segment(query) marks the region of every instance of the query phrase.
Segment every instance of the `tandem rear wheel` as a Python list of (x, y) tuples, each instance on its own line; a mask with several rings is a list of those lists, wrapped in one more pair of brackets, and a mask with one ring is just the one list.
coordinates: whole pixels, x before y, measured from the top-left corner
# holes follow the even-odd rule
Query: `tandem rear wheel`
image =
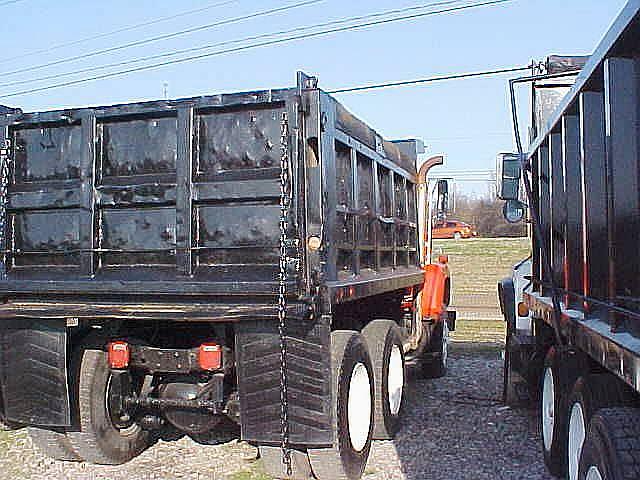
[(640, 410), (636, 408), (629, 408), (620, 407), (602, 409), (595, 413), (589, 424), (588, 432), (580, 458), (578, 476), (579, 480), (634, 480), (640, 478)]
[(78, 426), (65, 434), (76, 453), (86, 461), (97, 464), (112, 465), (122, 464), (136, 457), (150, 445), (152, 440), (150, 432), (144, 430), (131, 419), (116, 418), (115, 412), (110, 412), (108, 397), (111, 385), (112, 375), (107, 359), (107, 353), (94, 345), (85, 345), (77, 353), (77, 376)]
[(273, 447), (260, 447), (261, 456), (267, 473), (277, 478), (300, 479), (314, 478), (320, 480), (355, 480), (361, 477), (368, 459), (373, 435), (375, 402), (374, 398), (375, 392), (374, 367), (363, 335), (354, 331), (334, 331), (331, 335), (331, 358), (332, 376), (334, 380), (332, 404), (333, 408), (333, 429), (335, 433), (334, 444), (332, 448), (310, 449), (306, 452), (292, 451), (291, 473), (288, 477), (282, 458), (281, 449)]
[(595, 413), (601, 409), (629, 405), (634, 402), (625, 384), (610, 373), (592, 374), (581, 377), (577, 380), (569, 397), (568, 424), (568, 445), (567, 449), (568, 459), (568, 480), (577, 480), (580, 458), (588, 430), (588, 426)]
[(545, 360), (541, 384), (540, 407), (540, 421), (542, 436), (542, 444), (545, 464), (550, 473), (557, 477), (565, 478), (567, 473), (568, 413), (569, 392), (579, 376), (586, 368), (583, 357), (577, 353), (553, 347), (548, 350)]

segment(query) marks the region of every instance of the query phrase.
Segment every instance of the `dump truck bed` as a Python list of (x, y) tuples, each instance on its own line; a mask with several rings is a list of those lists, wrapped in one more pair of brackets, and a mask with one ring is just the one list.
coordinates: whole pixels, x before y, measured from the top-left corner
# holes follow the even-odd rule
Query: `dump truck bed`
[(282, 142), (289, 149), (288, 139), (281, 140), (282, 115), (294, 108), (295, 92), (284, 90), (131, 105), (6, 116), (9, 124), (1, 130), (9, 145), (7, 190), (5, 200), (4, 277), (0, 289), (10, 292), (49, 292), (223, 294), (245, 293), (268, 294), (276, 292), (276, 272), (279, 256), (279, 183)]
[[(279, 288), (281, 164), (283, 154), (288, 159), (292, 204), (286, 223), (288, 240), (287, 294), (309, 297), (312, 282), (328, 285), (342, 301), (341, 288), (349, 286), (352, 299), (417, 284), (423, 279), (417, 257), (416, 156), (414, 144), (388, 142), (316, 86), (304, 92), (300, 87), (173, 100), (35, 113), (10, 112), (0, 115), (0, 145), (5, 145), (2, 163), (4, 184), (0, 190), (0, 220), (4, 219), (4, 235), (0, 235), (0, 291), (17, 306), (4, 305), (2, 317), (20, 312), (55, 311), (60, 296), (76, 296), (94, 314), (112, 315), (110, 295), (123, 304), (128, 296), (147, 295), (145, 304), (162, 298), (161, 319), (186, 297), (207, 297), (222, 305), (233, 297), (258, 304), (273, 302)], [(322, 258), (309, 259), (303, 239), (317, 230), (323, 232)], [(350, 168), (360, 169), (353, 185), (341, 185)], [(34, 298), (51, 303), (36, 310), (26, 308)], [(342, 219), (349, 222), (348, 232), (336, 223)]]

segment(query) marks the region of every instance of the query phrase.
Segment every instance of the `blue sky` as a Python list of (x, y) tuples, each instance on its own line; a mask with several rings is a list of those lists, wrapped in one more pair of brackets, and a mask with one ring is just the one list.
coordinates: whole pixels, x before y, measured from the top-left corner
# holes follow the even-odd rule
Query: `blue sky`
[[(517, 0), (503, 5), (479, 8), (277, 46), (262, 48), (66, 88), (0, 100), (29, 111), (66, 107), (118, 103), (163, 97), (163, 84), (167, 81), (170, 98), (294, 85), (296, 69), (319, 76), (321, 87), (327, 89), (445, 74), (525, 65), (532, 59), (542, 60), (549, 54), (588, 54), (593, 50), (627, 1), (623, 0)], [(424, 139), (430, 153), (446, 153), (448, 170), (493, 169), (496, 152), (513, 149), (507, 94), (508, 75), (338, 96), (343, 104), (389, 139), (413, 137)], [(33, 72), (6, 77), (6, 72), (148, 37), (292, 3), (297, 0), (241, 0), (197, 14), (59, 50), (0, 63), (0, 83), (24, 79), (210, 43), (352, 16), (429, 3), (436, 0), (391, 0), (349, 1), (328, 0), (281, 14), (261, 18)], [(0, 7), (6, 58), (137, 23), (212, 4), (216, 0), (112, 0), (108, 2), (24, 0)], [(21, 87), (0, 87), (0, 95), (15, 91)]]

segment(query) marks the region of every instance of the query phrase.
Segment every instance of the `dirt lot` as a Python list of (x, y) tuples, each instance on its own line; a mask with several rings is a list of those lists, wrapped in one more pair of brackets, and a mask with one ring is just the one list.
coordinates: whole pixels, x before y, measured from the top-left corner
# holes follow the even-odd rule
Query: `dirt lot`
[[(552, 479), (544, 471), (539, 450), (539, 434), (534, 411), (509, 409), (500, 404), (501, 374), (501, 355), (504, 330), (498, 315), (495, 287), (497, 280), (507, 274), (510, 266), (527, 255), (526, 240), (475, 239), (459, 241), (439, 241), (436, 246), (449, 255), (452, 271), (455, 277), (453, 301), (460, 313), (457, 332), (452, 337), (452, 357), (448, 377), (435, 380), (413, 380), (408, 393), (404, 425), (394, 442), (376, 442), (364, 478), (368, 480), (404, 479), (408, 480), (429, 479), (521, 479), (540, 480)], [(159, 443), (129, 464), (119, 467), (99, 467), (82, 464), (65, 464), (44, 459), (34, 448), (24, 431), (0, 435), (0, 479), (101, 479), (108, 480), (194, 479), (267, 480), (253, 449), (247, 445), (223, 438), (221, 444), (213, 446), (199, 445), (186, 438), (174, 443)]]

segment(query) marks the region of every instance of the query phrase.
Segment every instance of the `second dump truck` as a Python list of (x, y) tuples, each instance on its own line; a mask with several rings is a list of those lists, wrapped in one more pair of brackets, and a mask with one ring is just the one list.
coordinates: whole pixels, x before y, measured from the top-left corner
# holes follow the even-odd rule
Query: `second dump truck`
[[(511, 83), (530, 82), (534, 88), (532, 140), (527, 152), (500, 156), (501, 183), (498, 188), (506, 202), (505, 215), (513, 221), (530, 211), (533, 256), (516, 266), (512, 277), (503, 281), (499, 290), (508, 330), (505, 369), (505, 397), (508, 402), (539, 401), (543, 456), (549, 471), (559, 478), (587, 480), (628, 480), (640, 478), (640, 64), (640, 1), (631, 0), (593, 55), (586, 62), (567, 59), (546, 72)], [(517, 191), (522, 179), (530, 185), (530, 196)]]

